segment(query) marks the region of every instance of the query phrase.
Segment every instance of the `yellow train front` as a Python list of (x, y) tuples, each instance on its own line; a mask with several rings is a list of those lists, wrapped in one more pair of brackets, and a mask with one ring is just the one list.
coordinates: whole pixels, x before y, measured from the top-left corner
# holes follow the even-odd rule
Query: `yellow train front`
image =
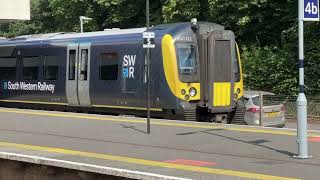
[[(156, 78), (155, 86), (160, 85), (154, 88), (154, 93), (160, 95), (154, 100), (159, 100), (158, 105), (163, 106), (168, 118), (172, 117), (182, 119), (194, 121), (207, 121), (243, 124), (243, 118), (244, 108), (241, 102), (243, 94), (243, 81), (239, 51), (232, 31), (225, 30), (223, 26), (217, 24), (201, 22), (195, 22), (193, 23), (182, 23), (171, 25), (162, 25), (154, 27), (149, 31), (154, 31), (158, 37), (160, 36), (161, 41), (158, 46), (161, 44), (162, 56), (162, 63), (152, 62), (155, 67), (154, 71), (159, 73), (159, 78)], [(158, 72), (161, 66), (163, 66), (163, 72)], [(153, 54), (153, 59), (156, 59), (157, 54)], [(166, 84), (163, 81), (162, 74), (164, 75)]]

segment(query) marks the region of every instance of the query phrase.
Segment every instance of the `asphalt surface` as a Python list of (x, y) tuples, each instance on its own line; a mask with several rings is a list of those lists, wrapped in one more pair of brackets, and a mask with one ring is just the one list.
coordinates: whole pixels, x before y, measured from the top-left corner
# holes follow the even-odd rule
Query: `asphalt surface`
[[(320, 122), (316, 123), (312, 122), (313, 123), (308, 123), (308, 130), (313, 130), (320, 131)], [(290, 121), (286, 123), (285, 127), (288, 128), (297, 129), (297, 122), (294, 122)]]
[(145, 119), (129, 117), (120, 117), (44, 111), (23, 110), (0, 108), (0, 151), (36, 156), (89, 164), (111, 167), (178, 177), (194, 179), (280, 179), (290, 178), (319, 180), (320, 158), (320, 142), (318, 142), (320, 132), (314, 132), (310, 133), (309, 151), (313, 158), (305, 159), (296, 159), (291, 157), (297, 152), (296, 135), (296, 130), (232, 126), (204, 123), (194, 123), (179, 121), (152, 120), (151, 129), (151, 134), (146, 133)]

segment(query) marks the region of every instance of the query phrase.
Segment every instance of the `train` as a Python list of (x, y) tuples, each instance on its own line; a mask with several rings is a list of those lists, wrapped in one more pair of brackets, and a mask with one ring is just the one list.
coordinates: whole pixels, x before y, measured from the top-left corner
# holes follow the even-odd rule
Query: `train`
[(112, 114), (124, 114), (142, 116), (146, 114), (147, 100), (145, 74), (145, 63), (146, 51), (143, 47), (143, 33), (149, 31), (155, 33), (155, 48), (150, 50), (150, 108), (151, 116), (170, 119), (177, 119), (195, 121), (207, 121), (231, 123), (243, 123), (243, 79), (240, 55), (234, 33), (221, 25), (208, 22), (183, 22), (177, 23), (156, 25), (148, 29), (144, 28), (122, 29), (107, 29), (103, 31), (79, 33), (57, 33), (26, 35), (0, 41), (0, 105), (5, 107), (34, 108), (72, 111), (99, 112), (104, 112)]

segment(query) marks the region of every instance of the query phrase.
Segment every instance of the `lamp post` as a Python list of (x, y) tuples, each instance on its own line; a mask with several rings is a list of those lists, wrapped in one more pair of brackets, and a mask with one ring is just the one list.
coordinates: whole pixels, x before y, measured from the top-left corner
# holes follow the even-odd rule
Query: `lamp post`
[(307, 101), (306, 97), (304, 93), (304, 39), (303, 18), (303, 14), (304, 0), (299, 0), (298, 7), (299, 5), (299, 10), (298, 14), (299, 14), (298, 20), (299, 32), (299, 95), (297, 101), (298, 128), (297, 129), (298, 135), (297, 133), (298, 139), (297, 138), (298, 143), (298, 156), (296, 157), (303, 159), (308, 158), (308, 151), (307, 130)]
[(298, 0), (298, 15), (299, 37), (299, 91), (299, 95), (297, 99), (297, 112), (298, 118), (297, 125), (298, 123), (297, 132), (298, 154), (295, 158), (305, 159), (309, 158), (308, 151), (308, 144), (307, 121), (307, 99), (305, 95), (304, 72), (304, 21), (319, 21), (319, 0)]
[(80, 21), (80, 25), (81, 33), (83, 33), (83, 26), (84, 22), (91, 20), (93, 19), (88, 17), (82, 16), (79, 17)]

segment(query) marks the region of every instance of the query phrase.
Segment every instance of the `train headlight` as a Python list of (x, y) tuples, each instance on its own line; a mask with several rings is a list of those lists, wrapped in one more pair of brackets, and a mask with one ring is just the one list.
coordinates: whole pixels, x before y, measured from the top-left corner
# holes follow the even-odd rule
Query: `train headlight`
[(181, 92), (182, 95), (185, 95), (186, 94), (186, 90), (184, 89), (182, 89)]
[(193, 97), (197, 95), (197, 90), (196, 89), (192, 87), (191, 89), (190, 87), (189, 93), (191, 97)]

